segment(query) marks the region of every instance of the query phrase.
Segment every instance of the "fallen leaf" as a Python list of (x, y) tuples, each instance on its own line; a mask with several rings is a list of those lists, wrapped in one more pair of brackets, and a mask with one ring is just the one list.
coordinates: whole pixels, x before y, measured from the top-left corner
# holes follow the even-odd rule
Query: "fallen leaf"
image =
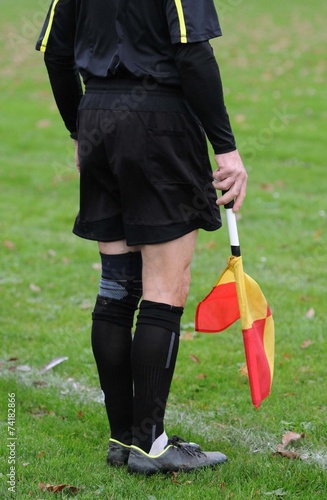
[(212, 241), (211, 241), (207, 243), (206, 242), (205, 247), (207, 249), (211, 249), (216, 247), (216, 242)]
[(47, 384), (48, 383), (42, 380), (36, 380), (38, 381), (33, 381), (33, 386), (37, 387), (41, 387), (49, 385)]
[(308, 348), (312, 343), (313, 342), (309, 339), (305, 340), (301, 345), (301, 348), (304, 349)]
[(182, 340), (193, 340), (194, 338), (192, 333), (188, 331), (189, 332), (185, 332), (181, 337)]
[[(74, 180), (76, 175), (75, 173), (66, 173), (61, 175), (60, 174), (56, 176), (52, 179), (52, 186), (56, 186), (58, 184), (62, 182), (66, 182), (72, 180)], [(68, 168), (66, 169), (71, 168), (70, 164), (65, 167)]]
[(49, 127), (51, 122), (47, 119), (42, 119), (44, 120), (41, 120), (36, 123), (36, 127), (39, 128), (45, 128)]
[(275, 454), (278, 454), (286, 458), (292, 459), (301, 458), (301, 454), (299, 452), (291, 450), (286, 450), (286, 446), (290, 444), (291, 442), (296, 441), (305, 437), (305, 434), (303, 433), (300, 434), (292, 431), (287, 431), (282, 437), (282, 443), (277, 445), (277, 449)]
[(294, 396), (297, 394), (294, 392), (290, 392), (288, 393), (284, 393), (283, 396), (286, 397)]
[(9, 249), (10, 250), (14, 250), (15, 246), (16, 245), (12, 242), (8, 240), (4, 240), (3, 242), (3, 246)]
[(238, 123), (243, 123), (246, 119), (245, 115), (241, 114), (237, 114), (234, 116), (234, 120)]
[(42, 289), (38, 286), (32, 283), (29, 286), (30, 289), (34, 292), (40, 292), (41, 290)]
[(45, 491), (57, 493), (63, 491), (64, 489), (68, 489), (70, 491), (74, 494), (78, 492), (78, 488), (68, 484), (64, 484), (56, 485), (47, 484), (40, 482), (39, 482), (38, 486), (41, 491), (45, 492)]
[(78, 418), (82, 418), (84, 415), (82, 410), (81, 410), (77, 412), (77, 416)]
[(44, 452), (43, 450), (39, 452), (36, 456), (38, 458), (42, 458), (45, 454), (45, 450)]
[(90, 309), (92, 307), (90, 303), (88, 302), (84, 302), (86, 303), (82, 303), (80, 306), (80, 309), (85, 310)]
[(315, 240), (319, 239), (322, 234), (322, 230), (320, 229), (319, 229), (315, 231), (314, 236), (314, 240)]
[(314, 317), (315, 315), (315, 310), (312, 308), (310, 308), (307, 312), (305, 316), (310, 319)]
[(28, 365), (19, 365), (17, 366), (11, 367), (10, 370), (12, 371), (16, 371), (27, 372), (32, 370), (32, 368)]
[(289, 431), (285, 433), (282, 438), (282, 444), (284, 447), (288, 445), (291, 442), (301, 439), (305, 437), (305, 434), (303, 433), (299, 434), (292, 431)]
[(261, 189), (265, 191), (273, 191), (274, 189), (274, 185), (269, 183), (262, 183), (260, 186)]
[(198, 374), (194, 377), (197, 379), (203, 379), (207, 378), (207, 375), (205, 373), (202, 373)]
[(298, 453), (298, 452), (287, 450), (286, 451), (282, 445), (280, 445), (277, 447), (277, 451), (276, 453), (286, 458), (293, 459), (301, 458), (301, 454)]
[(239, 371), (242, 375), (248, 377), (248, 373), (247, 364), (245, 363), (240, 367)]
[(34, 418), (41, 418), (48, 414), (48, 411), (47, 410), (39, 409), (34, 411), (32, 411), (31, 414), (32, 414)]
[(174, 471), (172, 473), (172, 482), (176, 484), (180, 484), (179, 483), (178, 479), (177, 481), (178, 477), (178, 473)]
[(189, 357), (192, 361), (196, 363), (200, 363), (200, 361), (198, 357), (192, 354), (190, 354)]
[(67, 356), (60, 356), (62, 357), (57, 357), (53, 359), (41, 368), (40, 372), (44, 372), (49, 370), (61, 363), (69, 359)]

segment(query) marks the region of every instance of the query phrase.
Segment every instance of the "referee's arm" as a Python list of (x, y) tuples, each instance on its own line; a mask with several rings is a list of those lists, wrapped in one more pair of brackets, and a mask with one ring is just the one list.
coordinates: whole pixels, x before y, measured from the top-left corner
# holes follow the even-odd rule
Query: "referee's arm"
[(208, 41), (195, 43), (182, 43), (176, 44), (175, 59), (181, 82), (184, 93), (203, 126), (209, 140), (216, 154), (227, 153), (236, 150), (236, 146), (234, 137), (224, 102), (223, 89), (218, 65)]
[(223, 196), (219, 197), (216, 203), (221, 206), (234, 200), (233, 212), (237, 212), (240, 208), (246, 195), (247, 174), (236, 146), (234, 137), (225, 105), (219, 69), (209, 42), (200, 42), (198, 43), (181, 43), (176, 46), (175, 59), (184, 93), (193, 109), (201, 122), (215, 153), (215, 160), (218, 167), (213, 173), (213, 185), (218, 191), (227, 191)]
[(81, 82), (79, 74), (75, 64), (74, 56), (61, 56), (52, 54), (46, 51), (44, 57), (45, 64), (47, 69), (54, 97), (58, 108), (67, 129), (69, 130), (71, 138), (77, 140), (77, 112), (79, 103), (83, 94)]

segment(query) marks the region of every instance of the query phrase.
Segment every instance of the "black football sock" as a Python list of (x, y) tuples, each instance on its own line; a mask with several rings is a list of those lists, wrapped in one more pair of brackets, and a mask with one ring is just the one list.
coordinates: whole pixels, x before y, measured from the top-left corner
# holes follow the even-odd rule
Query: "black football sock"
[(178, 351), (180, 328), (180, 321), (183, 311), (183, 307), (176, 307), (164, 304), (143, 300), (140, 305), (140, 311), (138, 316), (137, 325), (133, 341), (132, 354), (132, 364), (134, 384), (134, 411), (133, 434), (133, 444), (139, 447), (148, 453), (153, 443), (164, 431), (164, 419), (166, 404), (174, 371)]
[(142, 271), (141, 256), (139, 252), (120, 255), (101, 255), (102, 263), (102, 274), (100, 284), (100, 290), (93, 313), (92, 334), (92, 347), (97, 366), (101, 386), (105, 399), (105, 404), (110, 426), (111, 437), (125, 444), (131, 444), (131, 430), (133, 419), (133, 382), (131, 364), (131, 355), (132, 339), (131, 332), (135, 311), (142, 293), (141, 275)]

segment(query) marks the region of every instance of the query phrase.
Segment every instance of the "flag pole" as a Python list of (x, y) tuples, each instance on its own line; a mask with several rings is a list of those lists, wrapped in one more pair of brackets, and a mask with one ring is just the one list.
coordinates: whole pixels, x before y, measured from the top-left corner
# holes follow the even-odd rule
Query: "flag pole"
[[(234, 200), (231, 200), (228, 204), (224, 205), (226, 212), (227, 223), (230, 243), (231, 250), (232, 256), (238, 257), (241, 256), (241, 253), (236, 218), (236, 214), (233, 212)], [(222, 191), (223, 196), (227, 191)]]

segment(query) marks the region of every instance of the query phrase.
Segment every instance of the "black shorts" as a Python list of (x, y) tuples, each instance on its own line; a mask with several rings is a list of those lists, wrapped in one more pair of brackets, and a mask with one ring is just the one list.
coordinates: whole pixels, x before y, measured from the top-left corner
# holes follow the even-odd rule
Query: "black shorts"
[(126, 239), (128, 245), (159, 243), (175, 239), (199, 228), (211, 231), (221, 227), (220, 211), (216, 203), (216, 192), (212, 185), (212, 171), (209, 159), (205, 134), (202, 127), (178, 89), (167, 89), (161, 86), (137, 81), (120, 81), (90, 82), (79, 107), (78, 130), (78, 145), (80, 165), (80, 209), (72, 232), (83, 238), (105, 242)]

